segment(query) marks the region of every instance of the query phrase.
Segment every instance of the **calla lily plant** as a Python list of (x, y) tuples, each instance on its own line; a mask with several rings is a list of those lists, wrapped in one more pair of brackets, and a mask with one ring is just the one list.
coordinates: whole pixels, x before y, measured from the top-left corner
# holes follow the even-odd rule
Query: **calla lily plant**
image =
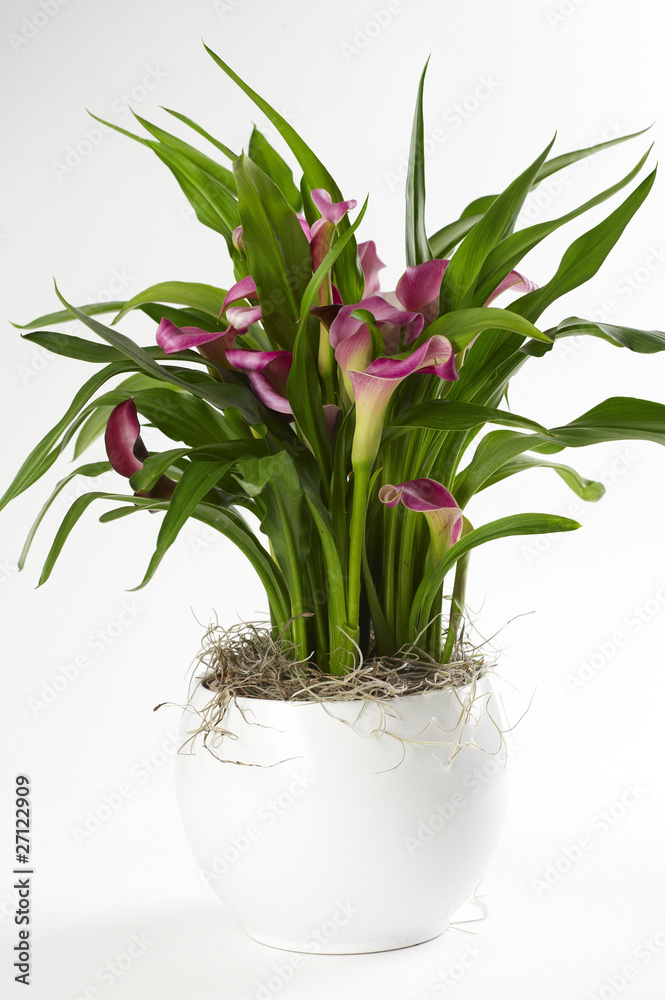
[[(266, 591), (272, 628), (296, 661), (309, 659), (325, 672), (344, 674), (365, 656), (391, 656), (412, 643), (435, 663), (449, 663), (462, 625), (469, 555), (476, 546), (507, 536), (572, 530), (578, 522), (550, 514), (517, 512), (482, 525), (473, 524), (473, 497), (505, 478), (538, 467), (552, 468), (583, 500), (599, 500), (604, 488), (548, 456), (591, 443), (637, 438), (665, 444), (665, 405), (624, 396), (607, 399), (566, 425), (551, 427), (512, 412), (505, 403), (509, 379), (554, 349), (561, 337), (587, 335), (644, 355), (665, 350), (665, 335), (570, 317), (545, 324), (540, 319), (556, 299), (592, 278), (653, 185), (655, 170), (639, 181), (648, 153), (618, 182), (557, 219), (516, 228), (527, 195), (550, 175), (632, 136), (551, 157), (551, 142), (502, 193), (478, 198), (444, 228), (429, 233), (425, 212), (423, 72), (417, 96), (406, 187), (406, 268), (392, 290), (381, 288), (382, 263), (373, 240), (356, 241), (366, 206), (344, 197), (327, 169), (290, 125), (209, 48), (209, 55), (271, 121), (299, 169), (298, 179), (282, 156), (255, 127), (245, 151), (238, 154), (183, 114), (168, 112), (213, 147), (216, 158), (137, 115), (147, 137), (109, 125), (152, 150), (172, 173), (203, 224), (217, 233), (229, 252), (229, 287), (177, 281), (156, 284), (127, 301), (73, 306), (57, 291), (64, 309), (23, 326), (25, 339), (96, 368), (58, 423), (30, 454), (0, 502), (4, 505), (39, 480), (73, 441), (75, 458), (103, 435), (108, 459), (81, 466), (61, 480), (36, 521), (20, 559), (22, 566), (34, 532), (58, 492), (75, 476), (95, 477), (112, 469), (118, 474), (119, 493), (89, 492), (74, 501), (57, 533), (39, 581), (45, 582), (78, 518), (98, 499), (112, 502), (102, 522), (137, 513), (152, 532), (160, 512), (155, 551), (140, 587), (148, 582), (189, 518), (198, 519), (229, 537), (252, 562)], [(632, 190), (611, 213), (571, 243), (552, 275), (535, 281), (515, 269), (544, 238), (632, 184)], [(118, 329), (118, 322), (139, 309), (155, 324), (153, 340), (143, 347)], [(96, 337), (92, 340), (47, 329), (75, 317)], [(141, 437), (142, 423), (159, 430), (168, 447), (149, 452)], [(259, 520), (258, 534), (242, 514), (246, 510)], [(95, 318), (106, 311), (116, 314), (109, 326)]]

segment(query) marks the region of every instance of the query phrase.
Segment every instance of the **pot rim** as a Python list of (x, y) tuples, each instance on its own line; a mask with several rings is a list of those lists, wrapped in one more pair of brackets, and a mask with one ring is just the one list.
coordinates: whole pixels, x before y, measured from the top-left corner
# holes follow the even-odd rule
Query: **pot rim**
[[(460, 693), (460, 702), (464, 702), (466, 694), (476, 685), (488, 679), (492, 680), (496, 675), (493, 668), (489, 668), (474, 679), (456, 687), (448, 683), (439, 687), (401, 695), (392, 696), (388, 698), (326, 699), (317, 699), (313, 700), (265, 698), (242, 695), (234, 696), (232, 700), (241, 705), (252, 705), (256, 704), (265, 705), (304, 707), (347, 705), (361, 707), (368, 703), (377, 703), (387, 705), (408, 702), (434, 695)], [(204, 677), (199, 676), (192, 679), (188, 697), (188, 704), (203, 687)], [(205, 690), (212, 693), (212, 689), (206, 687)], [(494, 695), (494, 691), (488, 693)]]

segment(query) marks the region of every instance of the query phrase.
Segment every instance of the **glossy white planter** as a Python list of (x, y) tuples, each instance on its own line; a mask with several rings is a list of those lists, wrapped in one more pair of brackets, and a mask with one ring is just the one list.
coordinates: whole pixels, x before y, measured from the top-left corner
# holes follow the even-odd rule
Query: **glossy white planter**
[[(194, 752), (177, 755), (177, 792), (185, 831), (205, 877), (254, 940), (279, 948), (303, 952), (356, 953), (402, 948), (428, 940), (444, 932), (457, 908), (475, 891), (501, 834), (506, 804), (505, 754), (497, 729), (487, 713), (487, 702), (494, 722), (506, 728), (488, 677), (477, 685), (478, 697), (465, 724), (460, 724), (460, 694), (447, 690), (400, 698), (385, 704), (385, 732), (377, 735), (382, 726), (380, 709), (371, 702), (321, 704), (244, 699), (230, 709), (222, 725), (236, 736), (217, 737), (214, 750), (222, 758), (256, 766), (222, 763), (197, 741)], [(210, 692), (198, 684), (181, 721), (182, 741), (198, 726), (198, 713), (210, 699)]]

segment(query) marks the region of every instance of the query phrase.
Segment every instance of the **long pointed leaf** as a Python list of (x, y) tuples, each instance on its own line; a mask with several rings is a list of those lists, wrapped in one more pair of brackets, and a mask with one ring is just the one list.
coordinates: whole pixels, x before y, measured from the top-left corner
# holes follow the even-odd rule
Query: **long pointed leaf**
[(440, 301), (441, 311), (445, 312), (469, 305), (477, 278), (488, 255), (493, 249), (511, 230), (529, 191), (553, 144), (554, 138), (533, 163), (494, 200), (483, 217), (472, 229), (458, 248), (444, 274), (441, 286)]
[[(272, 123), (286, 142), (298, 161), (304, 173), (304, 178), (309, 190), (320, 187), (328, 191), (334, 201), (343, 201), (343, 196), (338, 186), (326, 168), (288, 122), (247, 84), (212, 50), (205, 44), (205, 49), (215, 62), (260, 109)], [(345, 251), (336, 264), (336, 283), (344, 300), (348, 302), (358, 302), (362, 297), (364, 281), (358, 258), (356, 240), (352, 239), (345, 247)], [(348, 220), (344, 218), (340, 223), (340, 233), (347, 233), (349, 226)]]
[(429, 61), (429, 57), (423, 69), (419, 84), (412, 130), (410, 151), (406, 184), (406, 266), (415, 266), (433, 258), (426, 233), (425, 216), (425, 164), (423, 110), (423, 94), (425, 78)]

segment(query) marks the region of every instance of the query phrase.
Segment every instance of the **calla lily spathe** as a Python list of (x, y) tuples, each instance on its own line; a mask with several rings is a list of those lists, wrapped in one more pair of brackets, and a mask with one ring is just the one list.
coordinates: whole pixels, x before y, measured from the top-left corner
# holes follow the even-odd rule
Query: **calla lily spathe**
[[(110, 414), (105, 431), (105, 444), (108, 457), (113, 469), (121, 475), (128, 479), (143, 468), (143, 463), (150, 456), (140, 436), (140, 425), (134, 400), (129, 398), (116, 406)], [(168, 499), (172, 496), (176, 483), (168, 477), (162, 474), (149, 492), (140, 492), (135, 495)]]
[(386, 353), (393, 354), (414, 341), (422, 330), (424, 321), (421, 314), (399, 310), (379, 295), (374, 295), (362, 300), (356, 305), (346, 305), (341, 307), (330, 325), (330, 342), (335, 352), (335, 357), (340, 369), (348, 396), (353, 399), (353, 388), (349, 374), (350, 370), (364, 371), (372, 360), (372, 344), (370, 330), (366, 323), (352, 315), (357, 309), (364, 309), (372, 314), (383, 337)]
[(379, 490), (379, 500), (388, 507), (395, 507), (401, 502), (408, 510), (425, 514), (431, 535), (433, 556), (438, 562), (452, 545), (460, 539), (463, 527), (463, 514), (452, 494), (438, 481), (428, 478), (420, 478), (396, 485), (386, 484)]
[(352, 459), (353, 465), (373, 463), (379, 446), (385, 415), (393, 393), (405, 378), (417, 372), (432, 373), (445, 380), (452, 381), (459, 378), (455, 365), (454, 351), (447, 338), (437, 335), (432, 337), (406, 358), (378, 358), (363, 371), (350, 371), (349, 376), (353, 387), (356, 413), (356, 425), (353, 442)]
[(227, 352), (227, 358), (234, 369), (246, 372), (255, 395), (268, 407), (283, 414), (292, 415), (292, 410), (286, 395), (286, 385), (292, 362), (292, 353), (287, 351), (271, 351), (265, 352), (234, 348)]
[[(405, 309), (422, 313), (427, 324), (431, 323), (437, 318), (439, 310), (439, 296), (444, 273), (450, 261), (446, 259), (434, 259), (412, 267), (408, 267), (400, 278), (395, 289), (395, 295)], [(539, 286), (518, 272), (513, 270), (501, 282), (484, 303), (485, 307), (489, 305), (504, 291), (512, 287), (515, 291), (530, 292)]]

